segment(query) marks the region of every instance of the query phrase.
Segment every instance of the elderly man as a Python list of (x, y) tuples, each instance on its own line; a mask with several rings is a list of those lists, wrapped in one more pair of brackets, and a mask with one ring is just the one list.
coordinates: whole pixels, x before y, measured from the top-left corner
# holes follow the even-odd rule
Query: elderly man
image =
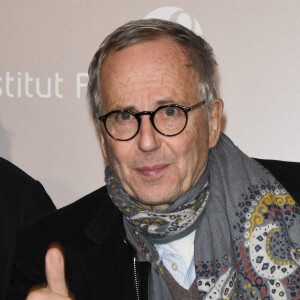
[(95, 55), (90, 65), (88, 94), (99, 131), (103, 155), (108, 162), (105, 172), (106, 186), (24, 230), (19, 239), (9, 299), (40, 299), (161, 299), (299, 299), (299, 289), (300, 235), (299, 208), (293, 199), (270, 173), (240, 151), (224, 134), (219, 134), (223, 102), (217, 95), (214, 72), (215, 62), (212, 49), (202, 38), (178, 24), (159, 20), (140, 20), (125, 24), (106, 38)]

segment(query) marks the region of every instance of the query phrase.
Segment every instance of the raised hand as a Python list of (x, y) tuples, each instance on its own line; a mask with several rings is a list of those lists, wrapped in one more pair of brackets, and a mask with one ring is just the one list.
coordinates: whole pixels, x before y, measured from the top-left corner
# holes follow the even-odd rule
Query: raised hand
[(45, 265), (47, 282), (47, 286), (43, 288), (37, 288), (30, 292), (25, 300), (71, 300), (65, 278), (65, 274), (64, 259), (62, 252), (56, 247), (51, 247), (47, 252), (45, 259)]

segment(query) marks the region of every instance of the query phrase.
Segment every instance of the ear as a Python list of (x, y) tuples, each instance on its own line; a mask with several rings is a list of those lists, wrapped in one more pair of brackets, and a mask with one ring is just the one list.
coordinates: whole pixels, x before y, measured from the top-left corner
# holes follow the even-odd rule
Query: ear
[(221, 119), (224, 105), (222, 99), (218, 98), (213, 101), (211, 112), (211, 116), (208, 122), (209, 128), (209, 148), (211, 148), (215, 147), (218, 141), (220, 135), (221, 125)]

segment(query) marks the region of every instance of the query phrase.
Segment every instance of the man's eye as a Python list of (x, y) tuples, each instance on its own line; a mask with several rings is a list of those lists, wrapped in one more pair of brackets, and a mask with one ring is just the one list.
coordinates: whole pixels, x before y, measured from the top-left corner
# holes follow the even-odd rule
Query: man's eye
[(178, 112), (178, 109), (173, 107), (169, 107), (165, 108), (163, 112), (164, 114), (165, 115), (169, 117), (175, 116)]
[(122, 113), (118, 113), (117, 116), (117, 120), (126, 121), (132, 119), (133, 117), (130, 113), (126, 112), (120, 112)]

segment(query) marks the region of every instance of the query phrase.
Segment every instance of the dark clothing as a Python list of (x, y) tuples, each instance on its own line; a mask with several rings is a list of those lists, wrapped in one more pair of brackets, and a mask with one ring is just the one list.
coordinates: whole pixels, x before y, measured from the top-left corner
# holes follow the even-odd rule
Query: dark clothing
[[(16, 300), (25, 299), (30, 288), (46, 281), (44, 269), (45, 255), (50, 244), (57, 241), (64, 249), (67, 282), (70, 290), (75, 296), (76, 300), (97, 299), (147, 299), (148, 263), (138, 263), (137, 267), (139, 279), (138, 289), (142, 295), (137, 298), (134, 271), (133, 258), (136, 254), (126, 239), (124, 229), (122, 214), (114, 205), (108, 195), (106, 186), (71, 204), (47, 216), (35, 224), (28, 225), (19, 236), (16, 255), (14, 263), (15, 267), (12, 277), (13, 284), (8, 295), (8, 300)], [(295, 199), (299, 199), (299, 195), (294, 195)]]
[(290, 162), (274, 160), (256, 159), (256, 160), (273, 174), (277, 179), (286, 189), (291, 195), (294, 199), (300, 206), (300, 162)]
[[(15, 260), (15, 271), (12, 276), (13, 284), (7, 298), (12, 300), (25, 299), (30, 287), (45, 282), (44, 265), (45, 256), (48, 246), (53, 242), (57, 242), (63, 247), (65, 258), (65, 265), (67, 281), (70, 291), (76, 296), (76, 300), (99, 299), (137, 299), (134, 284), (132, 257), (133, 251), (126, 240), (121, 213), (112, 203), (104, 187), (42, 219), (35, 225), (30, 225), (25, 228), (19, 238)], [(147, 287), (142, 283), (139, 290), (147, 291)], [(146, 280), (141, 280), (147, 282), (147, 276), (146, 271), (141, 273)], [(139, 263), (138, 268), (144, 268), (146, 263)], [(143, 297), (139, 299), (147, 299)]]
[(21, 170), (3, 158), (0, 158), (0, 234), (1, 238), (0, 249), (0, 300), (4, 299), (9, 283), (9, 276), (11, 269), (16, 238), (16, 232), (22, 225), (30, 221), (32, 221), (51, 211), (55, 210), (55, 207), (51, 200), (40, 183), (29, 176)]

